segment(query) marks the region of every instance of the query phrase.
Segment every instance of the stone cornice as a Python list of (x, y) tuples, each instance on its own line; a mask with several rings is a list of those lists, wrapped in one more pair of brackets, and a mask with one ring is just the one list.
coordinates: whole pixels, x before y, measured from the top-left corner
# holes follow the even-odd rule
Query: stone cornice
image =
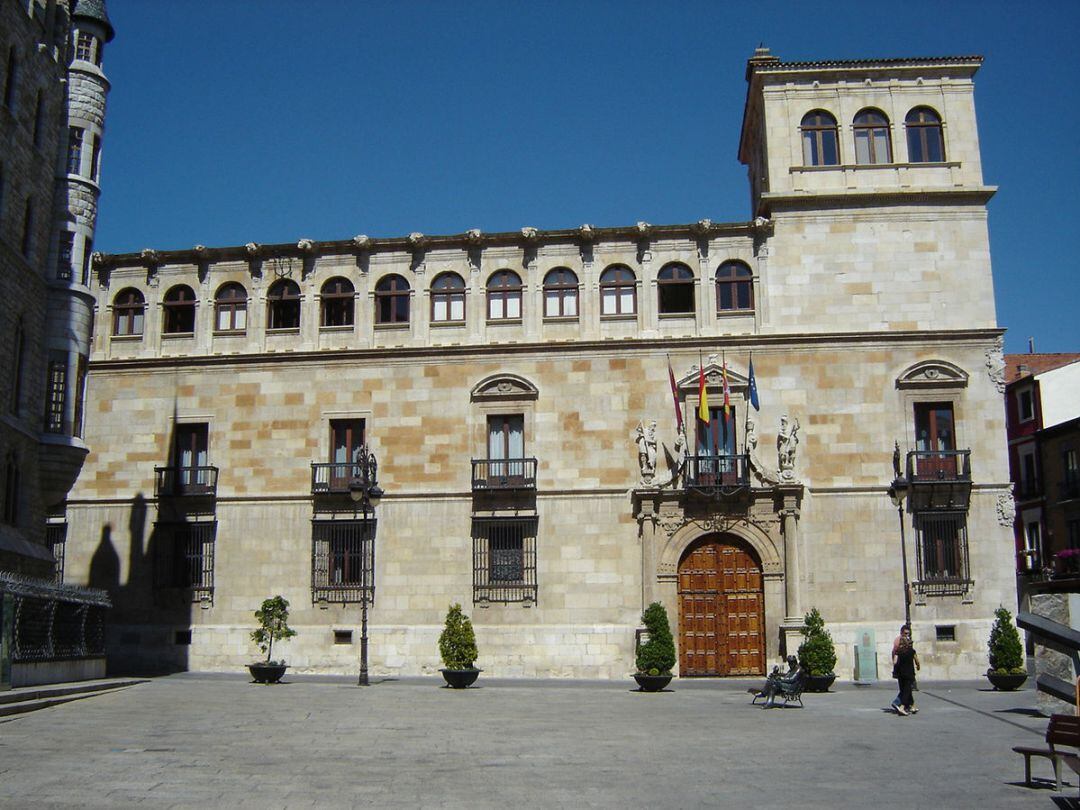
[(883, 189), (851, 190), (836, 192), (823, 191), (791, 192), (766, 192), (760, 196), (760, 206), (765, 213), (776, 209), (795, 210), (812, 208), (820, 210), (826, 207), (842, 208), (861, 207), (871, 208), (879, 205), (948, 204), (953, 205), (964, 204), (985, 206), (997, 191), (997, 186), (972, 186), (957, 188), (916, 187), (903, 189)]
[[(483, 247), (507, 246), (522, 247), (529, 245), (595, 243), (607, 241), (637, 243), (642, 237), (637, 225), (607, 228), (584, 226), (569, 229), (543, 230), (528, 228), (510, 232), (483, 233), (475, 229), (452, 235), (414, 235), (387, 238), (361, 237), (331, 241), (316, 241), (314, 252), (318, 255), (347, 255), (360, 253), (395, 252), (408, 253), (417, 250), (417, 240), (422, 239), (423, 250), (454, 249), (468, 250)], [(748, 236), (753, 234), (753, 222), (717, 223), (704, 219), (694, 223), (650, 226), (649, 239), (689, 238), (694, 239), (732, 236)], [(157, 251), (162, 265), (195, 264), (201, 262), (248, 261), (252, 258), (242, 244), (226, 247)], [(142, 251), (120, 254), (101, 254), (95, 260), (95, 267), (144, 266)], [(296, 242), (259, 245), (259, 257), (264, 259), (294, 257), (305, 255)]]
[(169, 370), (190, 367), (231, 366), (270, 366), (282, 363), (299, 365), (306, 363), (329, 364), (343, 362), (369, 361), (385, 364), (413, 362), (418, 358), (459, 358), (463, 360), (536, 354), (623, 354), (631, 350), (664, 354), (683, 351), (715, 353), (719, 350), (766, 351), (771, 348), (786, 350), (816, 350), (823, 346), (834, 348), (920, 343), (968, 343), (980, 345), (1000, 339), (1006, 331), (1000, 328), (981, 329), (840, 333), (789, 333), (781, 335), (765, 335), (757, 334), (678, 338), (629, 338), (614, 340), (501, 344), (474, 344), (446, 346), (381, 347), (239, 354), (97, 360), (90, 362), (89, 371), (128, 371)]

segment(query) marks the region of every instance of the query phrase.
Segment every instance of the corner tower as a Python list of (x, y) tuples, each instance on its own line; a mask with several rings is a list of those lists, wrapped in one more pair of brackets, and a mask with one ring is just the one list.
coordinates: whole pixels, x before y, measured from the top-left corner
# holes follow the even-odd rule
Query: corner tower
[(66, 89), (56, 165), (53, 230), (46, 275), (49, 283), (45, 357), (46, 408), (40, 452), (40, 480), (43, 503), (48, 509), (62, 502), (76, 477), (88, 450), (82, 441), (82, 409), (94, 303), (91, 293), (91, 258), (98, 206), (106, 100), (110, 85), (103, 71), (104, 46), (115, 36), (103, 0), (77, 0), (72, 4)]

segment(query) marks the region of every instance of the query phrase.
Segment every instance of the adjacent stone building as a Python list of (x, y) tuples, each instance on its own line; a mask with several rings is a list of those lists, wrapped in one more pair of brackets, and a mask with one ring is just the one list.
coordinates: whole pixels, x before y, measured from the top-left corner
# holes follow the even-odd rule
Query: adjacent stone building
[(839, 677), (886, 677), (891, 640), (909, 608), (926, 677), (971, 676), (982, 670), (993, 608), (1015, 602), (1009, 480), (1001, 399), (1004, 369), (993, 301), (986, 205), (995, 190), (983, 183), (973, 98), (978, 57), (788, 63), (761, 48), (749, 62), (739, 158), (748, 168), (752, 205), (747, 222), (599, 227), (297, 242), (99, 256), (94, 266), (96, 308), (85, 425), (92, 451), (67, 505), (69, 575), (110, 592), (116, 605), (108, 648), (116, 668), (234, 670), (252, 658), (252, 610), (279, 592), (291, 602), (297, 635), (281, 653), (300, 671), (356, 671), (364, 599), (370, 606), (370, 666), (375, 675), (426, 674), (439, 666), (436, 640), (448, 605), (460, 601), (474, 618), (483, 669), (496, 676), (622, 677), (630, 671), (642, 606), (660, 599), (672, 617), (682, 675), (760, 675), (782, 651), (794, 649), (804, 612), (818, 607), (837, 641)]
[(6, 303), (0, 315), (0, 481), (3, 485), (0, 518), (0, 686), (103, 673), (102, 628), (105, 595), (56, 586), (63, 578), (63, 551), (66, 532), (62, 506), (88, 452), (83, 437), (83, 404), (96, 297), (90, 290), (90, 260), (98, 200), (105, 101), (109, 85), (102, 71), (103, 48), (114, 34), (101, 0), (0, 0), (0, 299)]

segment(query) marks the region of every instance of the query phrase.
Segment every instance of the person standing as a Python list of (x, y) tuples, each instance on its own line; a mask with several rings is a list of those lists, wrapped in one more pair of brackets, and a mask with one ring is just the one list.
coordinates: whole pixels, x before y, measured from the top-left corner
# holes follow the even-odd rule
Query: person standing
[(894, 703), (897, 713), (902, 716), (917, 713), (918, 709), (914, 706), (913, 687), (915, 683), (916, 671), (920, 669), (920, 663), (911, 639), (911, 629), (906, 624), (902, 629), (894, 647), (892, 658), (893, 668), (893, 675), (898, 681), (899, 693)]

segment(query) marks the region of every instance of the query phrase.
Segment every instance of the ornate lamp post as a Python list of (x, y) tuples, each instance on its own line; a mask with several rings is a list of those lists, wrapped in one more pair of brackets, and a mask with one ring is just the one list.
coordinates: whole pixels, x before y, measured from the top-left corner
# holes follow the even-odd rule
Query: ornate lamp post
[(909, 484), (906, 478), (902, 476), (900, 462), (900, 449), (897, 441), (894, 446), (893, 462), (894, 478), (888, 489), (888, 493), (893, 505), (897, 507), (900, 527), (901, 550), (905, 623), (910, 624), (911, 617), (910, 610), (910, 592), (906, 554), (906, 543), (904, 527), (903, 505), (909, 489)]
[[(368, 537), (368, 519), (369, 513), (373, 516), (384, 493), (377, 483), (377, 461), (374, 453), (369, 453), (366, 446), (362, 446), (354, 452), (352, 476), (349, 483), (350, 498), (362, 509), (364, 521), (364, 537), (367, 542), (374, 543), (374, 532)], [(368, 663), (368, 614), (373, 572), (374, 553), (369, 554), (373, 566), (367, 564), (369, 556), (366, 552), (364, 557), (361, 597), (362, 615), (360, 658), (359, 686), (369, 686)]]

